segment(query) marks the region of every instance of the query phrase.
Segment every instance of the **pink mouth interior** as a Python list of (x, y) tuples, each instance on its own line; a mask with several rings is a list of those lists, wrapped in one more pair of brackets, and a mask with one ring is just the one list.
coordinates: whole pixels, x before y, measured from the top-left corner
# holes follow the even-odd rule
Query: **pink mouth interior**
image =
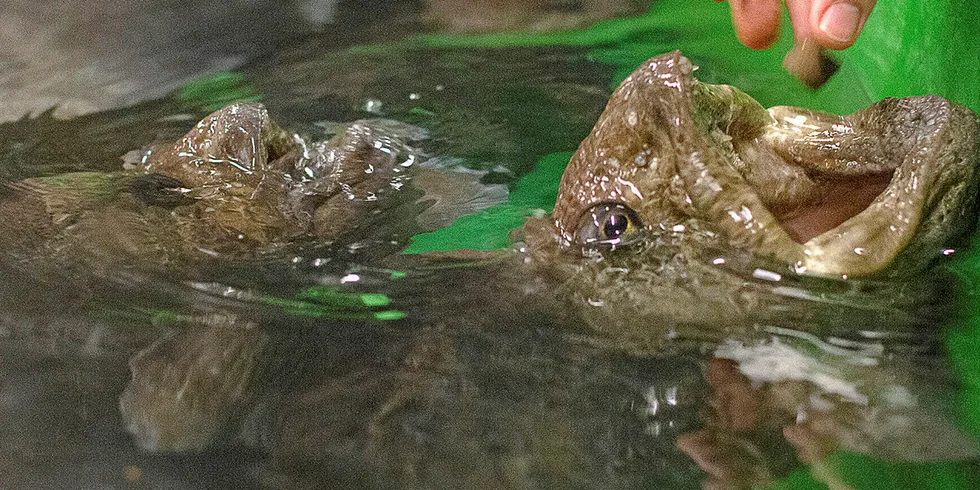
[(865, 209), (886, 189), (892, 176), (891, 172), (843, 180), (827, 181), (820, 185), (816, 193), (816, 199), (791, 209), (776, 209), (772, 210), (780, 224), (793, 240), (801, 244), (823, 233), (833, 229)]

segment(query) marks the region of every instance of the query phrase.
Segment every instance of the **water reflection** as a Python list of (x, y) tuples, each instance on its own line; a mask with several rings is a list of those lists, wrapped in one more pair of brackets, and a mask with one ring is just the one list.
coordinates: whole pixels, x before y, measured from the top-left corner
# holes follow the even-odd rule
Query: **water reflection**
[[(529, 220), (519, 251), (415, 257), (397, 255), (415, 233), (452, 220), (444, 211), (459, 201), (447, 188), (478, 194), (494, 183), (512, 183), (544, 154), (572, 147), (585, 135), (604, 103), (607, 74), (574, 50), (397, 52), (392, 54), (321, 53), (300, 43), (295, 50), (246, 66), (269, 109), (290, 131), (321, 136), (334, 122), (376, 117), (361, 102), (379, 99), (386, 117), (424, 127), (430, 137), (419, 142), (418, 162), (439, 185), (406, 185), (352, 218), (356, 224), (330, 239), (286, 240), (258, 254), (201, 258), (193, 267), (177, 268), (102, 245), (119, 239), (127, 222), (113, 213), (53, 259), (46, 247), (5, 240), (0, 384), (0, 465), (11, 487), (123, 486), (132, 481), (151, 488), (488, 488), (700, 488), (705, 485), (744, 487), (768, 483), (842, 448), (882, 458), (941, 461), (976, 460), (975, 444), (955, 429), (944, 403), (955, 390), (938, 344), (937, 327), (950, 313), (950, 281), (940, 273), (913, 282), (835, 281), (809, 277), (703, 239), (695, 250), (676, 237), (697, 229), (670, 230), (643, 244), (585, 258), (557, 254), (535, 243), (534, 230), (547, 221)], [(205, 114), (168, 99), (62, 122), (45, 116), (4, 125), (3, 176), (9, 182), (76, 171), (118, 172), (121, 155), (151, 143), (176, 139)], [(3, 240), (22, 238), (41, 211), (5, 216)], [(432, 201), (445, 202), (439, 218), (418, 219)]]
[(0, 83), (0, 95), (6, 102), (0, 109), (0, 121), (8, 121), (56, 107), (58, 116), (68, 117), (117, 108), (160, 97), (199, 75), (233, 69), (250, 59), (278, 51), (291, 41), (315, 35), (321, 48), (397, 39), (407, 34), (425, 32), (536, 30), (579, 27), (611, 16), (641, 13), (649, 3), (635, 0), (598, 2), (534, 1), (488, 1), (477, 3), (455, 0), (423, 1), (253, 0), (178, 0), (166, 2), (101, 0), (94, 2), (75, 0), (47, 0), (39, 4), (24, 0), (9, 0), (0, 16), (0, 66), (5, 71)]
[[(919, 373), (900, 372), (910, 366), (876, 367), (860, 376), (852, 376), (854, 383), (834, 377), (826, 371), (837, 372), (841, 366), (827, 367), (775, 341), (758, 349), (783, 351), (767, 359), (749, 359), (738, 362), (725, 358), (709, 360), (706, 377), (713, 390), (709, 428), (680, 436), (677, 445), (710, 475), (705, 485), (712, 488), (753, 487), (771, 483), (803, 464), (820, 466), (834, 452), (843, 449), (889, 461), (923, 462), (970, 461), (977, 458), (977, 443), (962, 433), (949, 418), (950, 411), (939, 394), (949, 389), (950, 380), (945, 380), (946, 388), (936, 388), (935, 379), (922, 380)], [(765, 382), (742, 373), (758, 371), (760, 361), (771, 365), (763, 377), (771, 380)], [(826, 483), (836, 483), (832, 469), (822, 476)], [(732, 355), (730, 351), (718, 355)], [(791, 365), (802, 361), (804, 365)]]
[[(229, 325), (190, 326), (146, 349), (132, 361), (133, 377), (122, 397), (123, 416), (143, 447), (158, 451), (182, 451), (240, 443), (263, 450), (269, 457), (260, 467), (260, 482), (276, 488), (317, 487), (357, 482), (367, 488), (410, 487), (479, 488), (502, 483), (520, 487), (583, 485), (599, 488), (631, 488), (646, 484), (688, 487), (698, 472), (673, 445), (677, 434), (699, 428), (699, 410), (708, 395), (695, 355), (658, 353), (637, 358), (565, 338), (565, 326), (545, 307), (554, 305), (548, 295), (528, 295), (520, 283), (489, 282), (486, 267), (453, 269), (432, 273), (424, 266), (388, 288), (394, 304), (409, 308), (409, 321), (388, 325), (272, 319), (261, 330)], [(459, 294), (441, 301), (431, 301), (447, 282), (457, 284)], [(505, 301), (501, 304), (486, 302), (484, 293)], [(510, 264), (495, 274), (508, 275), (514, 264)], [(454, 315), (466, 310), (467, 319)]]

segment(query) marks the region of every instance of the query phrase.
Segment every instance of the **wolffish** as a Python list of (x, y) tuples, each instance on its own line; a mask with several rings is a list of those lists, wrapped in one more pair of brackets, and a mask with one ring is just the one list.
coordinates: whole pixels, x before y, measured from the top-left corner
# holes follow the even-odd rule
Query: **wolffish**
[(175, 143), (152, 146), (131, 170), (107, 173), (83, 172), (27, 179), (6, 184), (0, 197), (0, 243), (8, 254), (39, 267), (49, 263), (78, 269), (83, 276), (103, 267), (108, 275), (121, 267), (167, 267), (172, 273), (218, 256), (247, 256), (307, 237), (333, 238), (357, 226), (357, 218), (396, 187), (406, 161), (414, 160), (408, 141), (421, 135), (421, 130), (391, 121), (358, 121), (345, 126), (328, 140), (310, 143), (274, 124), (262, 104), (235, 103), (209, 115)]
[(652, 231), (697, 226), (719, 235), (727, 244), (791, 264), (800, 272), (842, 276), (870, 275), (882, 271), (920, 271), (946, 248), (969, 234), (976, 227), (980, 121), (973, 111), (936, 96), (885, 99), (846, 117), (796, 107), (766, 108), (733, 86), (700, 83), (693, 75), (696, 67), (677, 51), (650, 59), (619, 85), (590, 135), (583, 141), (564, 172), (553, 216), (562, 248), (593, 248), (626, 243)]

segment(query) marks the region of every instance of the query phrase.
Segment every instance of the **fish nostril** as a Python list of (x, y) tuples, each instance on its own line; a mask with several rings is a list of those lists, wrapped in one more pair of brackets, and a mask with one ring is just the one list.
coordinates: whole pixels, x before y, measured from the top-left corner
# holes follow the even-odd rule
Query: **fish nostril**
[(129, 182), (128, 187), (131, 194), (142, 203), (150, 206), (173, 207), (188, 204), (191, 200), (184, 194), (184, 186), (182, 182), (174, 178), (156, 173), (150, 173), (136, 178)]

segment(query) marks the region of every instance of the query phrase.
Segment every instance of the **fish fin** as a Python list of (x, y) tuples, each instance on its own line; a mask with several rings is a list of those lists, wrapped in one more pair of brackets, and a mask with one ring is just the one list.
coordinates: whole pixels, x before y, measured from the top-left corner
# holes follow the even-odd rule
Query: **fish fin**
[(506, 201), (508, 196), (507, 186), (502, 184), (485, 184), (479, 181), (485, 173), (476, 171), (440, 170), (422, 167), (416, 169), (412, 177), (412, 185), (426, 194), (417, 201), (430, 205), (416, 217), (417, 221), (426, 232), (442, 228), (451, 224), (462, 216), (478, 212)]

